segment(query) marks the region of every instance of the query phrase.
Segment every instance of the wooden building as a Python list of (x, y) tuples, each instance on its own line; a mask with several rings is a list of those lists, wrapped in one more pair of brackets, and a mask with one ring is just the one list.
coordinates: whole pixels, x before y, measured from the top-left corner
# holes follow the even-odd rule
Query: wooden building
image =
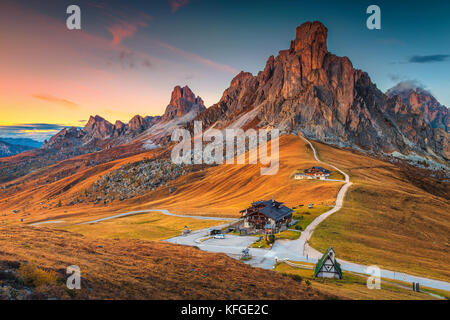
[(340, 264), (336, 261), (334, 249), (331, 247), (325, 252), (321, 259), (317, 263), (315, 268), (314, 277), (323, 278), (331, 278), (342, 279), (342, 271), (340, 267)]
[(308, 177), (313, 179), (317, 179), (324, 180), (329, 177), (331, 172), (328, 170), (318, 166), (314, 166), (314, 167), (304, 170), (304, 174)]
[(243, 222), (243, 227), (246, 229), (252, 229), (256, 231), (260, 231), (266, 233), (275, 233), (287, 228), (292, 219), (293, 210), (283, 205), (283, 203), (272, 200), (253, 202), (251, 207), (241, 211)]

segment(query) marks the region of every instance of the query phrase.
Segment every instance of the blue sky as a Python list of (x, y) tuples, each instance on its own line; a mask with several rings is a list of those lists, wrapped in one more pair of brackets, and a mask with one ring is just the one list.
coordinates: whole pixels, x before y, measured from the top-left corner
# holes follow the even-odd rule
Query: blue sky
[[(202, 97), (208, 106), (217, 102), (233, 77), (242, 70), (255, 74), (263, 69), (269, 56), (289, 47), (290, 42), (295, 36), (295, 28), (304, 22), (318, 20), (328, 27), (328, 50), (336, 55), (349, 57), (355, 67), (366, 71), (381, 90), (385, 91), (400, 81), (412, 80), (421, 84), (443, 104), (450, 105), (450, 18), (450, 2), (437, 0), (425, 1), (349, 1), (305, 1), (301, 0), (257, 1), (234, 0), (222, 1), (204, 0), (104, 1), (22, 1), (5, 0), (8, 6), (0, 11), (0, 33), (10, 50), (0, 53), (0, 68), (15, 74), (11, 82), (22, 88), (0, 85), (0, 94), (5, 102), (0, 104), (0, 125), (31, 123), (49, 123), (61, 125), (80, 125), (92, 114), (99, 114), (111, 121), (117, 120), (128, 121), (134, 114), (149, 115), (161, 114), (169, 101), (171, 91), (175, 85), (189, 85), (194, 92)], [(82, 32), (65, 30), (66, 6), (78, 3), (82, 12)], [(376, 3), (381, 9), (381, 30), (367, 30), (366, 25), (366, 7)]]

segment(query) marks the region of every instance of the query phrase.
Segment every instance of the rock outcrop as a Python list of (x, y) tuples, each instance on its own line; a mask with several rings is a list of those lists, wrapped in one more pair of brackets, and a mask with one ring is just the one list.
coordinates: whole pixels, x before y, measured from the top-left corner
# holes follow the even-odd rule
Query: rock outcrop
[(166, 122), (178, 117), (182, 117), (190, 112), (195, 109), (198, 113), (206, 109), (203, 101), (198, 95), (197, 98), (188, 86), (181, 88), (180, 86), (176, 86), (172, 93), (170, 102), (166, 109), (165, 113), (162, 117), (162, 121)]
[(401, 82), (386, 92), (387, 95), (391, 97), (395, 96), (399, 96), (404, 103), (408, 106), (411, 112), (418, 112), (423, 114), (424, 120), (432, 126), (432, 128), (439, 128), (449, 133), (450, 121), (450, 113), (447, 107), (440, 104), (431, 93), (413, 83)]
[(289, 49), (280, 51), (277, 57), (270, 56), (263, 71), (254, 76), (250, 73), (242, 72), (235, 77), (219, 102), (200, 114), (196, 119), (202, 121), (205, 127), (213, 125), (217, 128), (223, 128), (250, 111), (255, 117), (252, 122), (257, 127), (277, 127), (289, 131), (301, 131), (309, 138), (344, 147), (350, 147), (372, 153), (391, 153), (395, 151), (405, 154), (415, 153), (424, 156), (432, 156), (448, 159), (448, 131), (444, 130), (437, 131), (426, 121), (399, 98), (387, 95), (380, 91), (365, 72), (355, 69), (348, 57), (338, 57), (327, 50), (327, 28), (321, 23), (316, 21), (303, 24), (296, 29), (296, 38), (292, 41)]

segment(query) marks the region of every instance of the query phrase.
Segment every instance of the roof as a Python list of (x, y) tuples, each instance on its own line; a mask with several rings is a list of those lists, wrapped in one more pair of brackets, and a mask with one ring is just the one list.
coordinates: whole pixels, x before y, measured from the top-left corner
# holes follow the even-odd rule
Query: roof
[(260, 212), (277, 222), (278, 221), (292, 214), (293, 210), (283, 205), (283, 203), (275, 201), (276, 200), (269, 200), (265, 201), (261, 201), (253, 202), (252, 204), (253, 206), (257, 206), (262, 205), (263, 207), (258, 210)]
[[(315, 269), (314, 276), (316, 277), (323, 265), (327, 259), (331, 250), (332, 251), (334, 252), (334, 249), (331, 247), (326, 250), (326, 251), (317, 263)], [(335, 267), (341, 278), (342, 278), (342, 271), (340, 267), (340, 264), (335, 260), (337, 259), (332, 259), (335, 261), (332, 261)]]
[(308, 169), (305, 169), (304, 172), (307, 173), (316, 173), (320, 172), (325, 174), (329, 174), (330, 172), (330, 171), (322, 167), (319, 166), (315, 166)]

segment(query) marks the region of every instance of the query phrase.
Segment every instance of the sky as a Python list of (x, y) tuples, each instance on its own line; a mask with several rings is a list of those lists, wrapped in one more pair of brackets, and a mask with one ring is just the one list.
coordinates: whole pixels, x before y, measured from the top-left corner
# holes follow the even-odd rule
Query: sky
[[(355, 68), (365, 70), (379, 89), (385, 91), (401, 81), (418, 84), (432, 93), (442, 104), (450, 106), (450, 1), (413, 1), (392, 0), (388, 1), (325, 0), (321, 1), (287, 0), (270, 1), (264, 0), (163, 0), (129, 1), (49, 0), (45, 1), (1, 0), (0, 7), (0, 135), (30, 137), (42, 141), (66, 126), (83, 126), (91, 115), (100, 115), (110, 121), (120, 120), (126, 122), (138, 113), (143, 116), (162, 114), (170, 99), (171, 92), (176, 85), (187, 85), (210, 106), (218, 101), (234, 76), (242, 70), (255, 74), (263, 69), (269, 56), (289, 47), (291, 40), (295, 38), (295, 28), (306, 21), (319, 20), (328, 27), (328, 50), (336, 55), (349, 57)], [(377, 4), (381, 9), (381, 30), (370, 30), (366, 28), (367, 6)], [(81, 30), (68, 30), (66, 26), (67, 6), (77, 4), (81, 10)]]

